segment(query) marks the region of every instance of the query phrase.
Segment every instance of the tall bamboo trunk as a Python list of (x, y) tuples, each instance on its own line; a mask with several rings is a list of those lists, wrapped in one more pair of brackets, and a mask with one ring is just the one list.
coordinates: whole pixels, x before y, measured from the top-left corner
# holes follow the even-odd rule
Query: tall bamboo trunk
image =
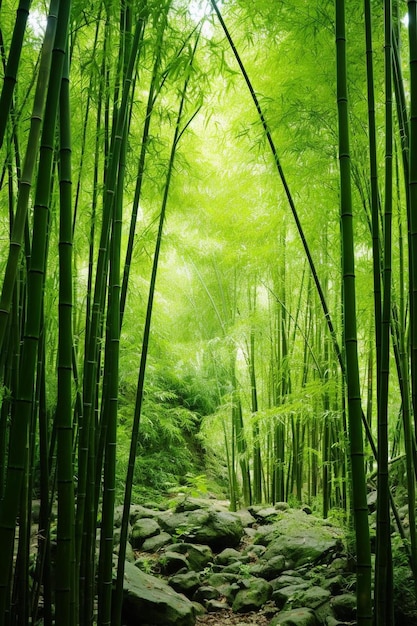
[(362, 414), (357, 344), (356, 313), (356, 302), (354, 246), (350, 162), (346, 51), (345, 10), (344, 0), (335, 0), (336, 30), (337, 97), (340, 179), (343, 291), (343, 318), (348, 406), (350, 453), (351, 462), (353, 509), (355, 524), (357, 563), (357, 618), (358, 626), (372, 626), (371, 580), (371, 559), (366, 492), (362, 424)]

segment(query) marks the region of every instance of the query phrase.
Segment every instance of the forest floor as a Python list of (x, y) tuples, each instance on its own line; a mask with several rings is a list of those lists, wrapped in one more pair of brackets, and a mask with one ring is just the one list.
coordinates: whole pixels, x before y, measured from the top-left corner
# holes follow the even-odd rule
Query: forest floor
[(196, 625), (217, 626), (267, 626), (270, 622), (272, 615), (263, 610), (242, 614), (237, 614), (230, 610), (226, 610), (214, 613), (209, 613), (197, 617), (196, 621)]

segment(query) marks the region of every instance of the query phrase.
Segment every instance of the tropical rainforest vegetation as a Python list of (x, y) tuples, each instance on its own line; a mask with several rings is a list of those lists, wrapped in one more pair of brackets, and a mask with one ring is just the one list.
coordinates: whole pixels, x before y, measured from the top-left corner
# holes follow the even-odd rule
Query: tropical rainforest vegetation
[[(308, 502), (325, 516), (338, 509), (355, 532), (357, 563), (357, 618), (359, 626), (393, 624), (391, 526), (398, 504), (408, 503), (409, 534), (399, 525), (400, 549), (417, 585), (417, 551), (415, 517), (417, 374), (417, 2), (413, 0), (318, 0), (210, 0), (89, 0), (1, 0), (0, 9), (1, 94), (0, 99), (0, 165), (1, 236), (0, 361), (1, 385), (0, 440), (0, 622), (7, 625), (37, 623), (41, 592), (43, 624), (119, 624), (129, 503), (179, 490), (223, 489), (234, 509), (254, 502)], [(378, 489), (376, 563), (371, 558), (366, 498), (368, 489)], [(113, 514), (115, 502), (125, 505), (116, 583), (113, 579)], [(30, 523), (34, 498), (40, 500), (38, 543), (33, 551)], [(101, 522), (99, 559), (94, 559), (98, 518)], [(51, 522), (50, 510), (57, 502), (57, 522)]]

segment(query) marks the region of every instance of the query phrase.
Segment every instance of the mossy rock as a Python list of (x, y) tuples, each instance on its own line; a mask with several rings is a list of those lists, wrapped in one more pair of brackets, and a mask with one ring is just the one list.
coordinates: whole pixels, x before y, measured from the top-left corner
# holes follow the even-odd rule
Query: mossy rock
[(183, 595), (176, 592), (164, 581), (143, 572), (133, 565), (126, 561), (125, 566), (123, 607), (123, 618), (125, 626), (135, 626), (139, 623), (144, 625), (161, 626), (195, 626), (195, 611), (192, 602)]
[(232, 607), (233, 611), (237, 613), (244, 613), (258, 610), (270, 599), (272, 592), (272, 587), (266, 580), (251, 577), (253, 578), (243, 580), (244, 587), (238, 591), (234, 599)]
[(282, 612), (278, 615), (273, 618), (269, 625), (270, 626), (318, 626), (318, 622), (314, 612), (310, 609), (306, 608), (299, 608), (288, 611)]

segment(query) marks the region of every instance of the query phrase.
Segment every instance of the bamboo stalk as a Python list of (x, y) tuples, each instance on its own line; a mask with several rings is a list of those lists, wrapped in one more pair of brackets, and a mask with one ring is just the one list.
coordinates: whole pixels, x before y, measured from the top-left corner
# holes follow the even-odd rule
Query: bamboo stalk
[(345, 0), (335, 0), (336, 30), (337, 97), (339, 146), (342, 248), (343, 296), (343, 318), (348, 408), (350, 452), (352, 477), (353, 514), (355, 521), (357, 564), (357, 626), (372, 626), (371, 586), (371, 558), (366, 493), (362, 425), (362, 414), (357, 345), (356, 312), (356, 300), (353, 227), (350, 163), (348, 105), (347, 82), (345, 16)]

